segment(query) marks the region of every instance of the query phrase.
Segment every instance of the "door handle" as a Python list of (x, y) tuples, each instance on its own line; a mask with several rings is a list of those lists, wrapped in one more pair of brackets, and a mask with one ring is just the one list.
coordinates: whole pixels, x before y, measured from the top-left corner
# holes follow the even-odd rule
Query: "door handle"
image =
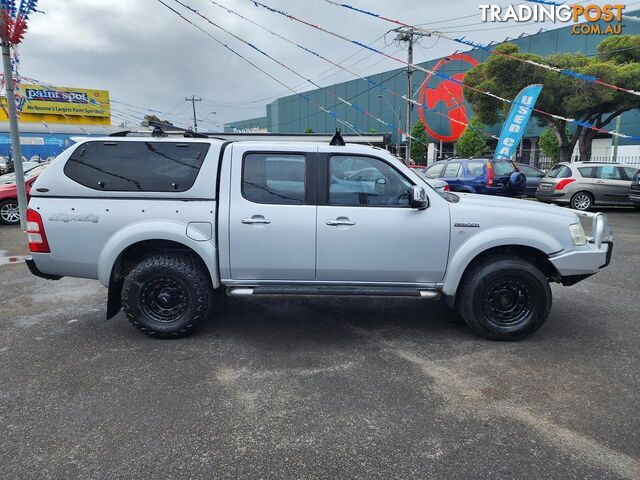
[(351, 221), (348, 219), (337, 219), (335, 220), (329, 220), (325, 223), (329, 226), (352, 226), (356, 225), (356, 223)]
[(602, 180), (597, 180), (596, 183), (599, 184), (603, 184), (606, 183)]
[(267, 224), (271, 224), (271, 221), (264, 218), (265, 217), (259, 216), (254, 216), (251, 218), (245, 218), (241, 219), (241, 223), (244, 224), (250, 225), (261, 224), (265, 225)]

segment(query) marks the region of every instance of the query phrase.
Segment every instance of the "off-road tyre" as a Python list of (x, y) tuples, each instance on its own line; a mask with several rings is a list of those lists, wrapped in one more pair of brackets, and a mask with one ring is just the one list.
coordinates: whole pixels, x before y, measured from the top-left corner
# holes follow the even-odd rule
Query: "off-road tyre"
[(594, 203), (594, 199), (592, 194), (585, 191), (581, 191), (576, 193), (571, 197), (570, 204), (571, 208), (576, 210), (583, 211), (588, 211), (593, 207)]
[(466, 272), (459, 288), (459, 293), (456, 297), (456, 308), (459, 314), (473, 331), (480, 336), (491, 340), (514, 341), (524, 339), (539, 329), (547, 319), (552, 303), (552, 293), (549, 283), (542, 272), (531, 263), (521, 258), (500, 256), (485, 259)]
[(154, 338), (178, 338), (188, 336), (207, 318), (214, 295), (206, 268), (191, 255), (166, 253), (150, 256), (134, 267), (125, 280), (122, 291), (122, 307), (132, 325), (142, 332)]

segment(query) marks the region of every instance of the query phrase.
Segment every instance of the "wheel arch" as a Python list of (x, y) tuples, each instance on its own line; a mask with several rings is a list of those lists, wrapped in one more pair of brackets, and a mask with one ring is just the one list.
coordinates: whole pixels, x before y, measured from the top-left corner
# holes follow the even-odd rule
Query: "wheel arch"
[(559, 274), (548, 259), (548, 255), (564, 250), (563, 245), (556, 239), (541, 230), (521, 229), (516, 231), (510, 232), (496, 232), (488, 231), (484, 234), (476, 235), (463, 244), (451, 257), (449, 261), (446, 275), (443, 282), (442, 293), (449, 297), (454, 297), (464, 275), (479, 261), (492, 255), (515, 255), (526, 259), (538, 266), (548, 278), (553, 278)]
[(123, 281), (129, 271), (139, 262), (154, 253), (171, 251), (190, 254), (200, 262), (208, 273), (214, 289), (219, 287), (219, 273), (217, 259), (217, 248), (213, 241), (195, 241), (186, 236), (187, 225), (174, 222), (142, 222), (130, 226), (118, 232), (106, 242), (100, 254), (98, 262), (98, 280), (109, 289), (107, 315), (109, 319), (120, 310), (120, 295)]

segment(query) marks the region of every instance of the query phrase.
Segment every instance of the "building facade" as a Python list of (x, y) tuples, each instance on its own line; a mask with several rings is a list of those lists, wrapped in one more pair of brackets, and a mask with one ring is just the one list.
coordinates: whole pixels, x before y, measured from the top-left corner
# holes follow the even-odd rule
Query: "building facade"
[[(469, 117), (473, 115), (471, 106), (464, 101), (462, 89), (459, 84), (414, 70), (412, 78), (415, 99), (428, 108), (413, 106), (411, 114), (411, 125), (421, 119), (425, 124), (428, 136), (436, 141), (430, 148), (430, 158), (445, 157), (453, 154), (453, 144), (460, 136)], [(389, 123), (405, 129), (407, 101), (360, 79), (356, 79), (305, 92), (305, 96), (314, 102), (336, 113), (337, 117), (353, 125), (361, 132), (390, 130), (375, 120), (336, 100), (337, 95), (351, 102)], [(317, 133), (328, 133), (344, 127), (333, 118), (299, 95), (289, 95), (278, 99), (267, 105), (266, 116), (228, 124), (226, 128), (230, 130), (254, 125), (273, 133), (303, 133), (309, 129)], [(516, 44), (522, 51), (544, 56), (556, 53), (582, 53), (586, 55), (595, 55), (597, 46), (607, 36), (601, 35), (573, 35), (569, 26), (505, 41)], [(461, 81), (469, 69), (487, 59), (489, 53), (481, 48), (432, 60), (418, 65), (430, 70), (435, 70)], [(366, 77), (376, 83), (402, 95), (407, 91), (406, 69), (402, 68), (384, 72)], [(527, 129), (520, 153), (520, 158), (527, 163), (537, 163), (532, 160), (539, 156), (537, 140), (542, 130), (535, 121), (531, 121)], [(619, 131), (636, 135), (640, 132), (640, 108), (623, 114)], [(611, 136), (602, 135), (594, 141), (593, 157), (604, 157), (611, 154), (612, 147)], [(618, 153), (620, 157), (637, 156), (640, 161), (640, 145), (628, 140), (621, 140)], [(626, 21), (622, 34), (640, 34), (640, 21)], [(403, 145), (403, 140), (396, 131), (392, 131), (391, 145)], [(487, 133), (499, 135), (500, 125), (488, 126)], [(640, 18), (640, 9), (624, 14)], [(612, 124), (608, 128), (612, 131), (616, 126)]]

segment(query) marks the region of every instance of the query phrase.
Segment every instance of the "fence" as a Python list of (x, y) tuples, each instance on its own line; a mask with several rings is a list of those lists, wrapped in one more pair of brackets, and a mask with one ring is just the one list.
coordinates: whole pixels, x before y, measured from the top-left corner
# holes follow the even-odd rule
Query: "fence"
[[(618, 155), (615, 160), (612, 155), (601, 155), (597, 156), (595, 155), (591, 157), (591, 162), (615, 162), (635, 167), (640, 168), (640, 156), (636, 155)], [(550, 157), (534, 154), (533, 156), (525, 155), (521, 160), (518, 155), (515, 161), (522, 163), (529, 164), (537, 168), (547, 171), (551, 169), (557, 162)], [(580, 160), (578, 156), (573, 156), (571, 161), (575, 162)]]

